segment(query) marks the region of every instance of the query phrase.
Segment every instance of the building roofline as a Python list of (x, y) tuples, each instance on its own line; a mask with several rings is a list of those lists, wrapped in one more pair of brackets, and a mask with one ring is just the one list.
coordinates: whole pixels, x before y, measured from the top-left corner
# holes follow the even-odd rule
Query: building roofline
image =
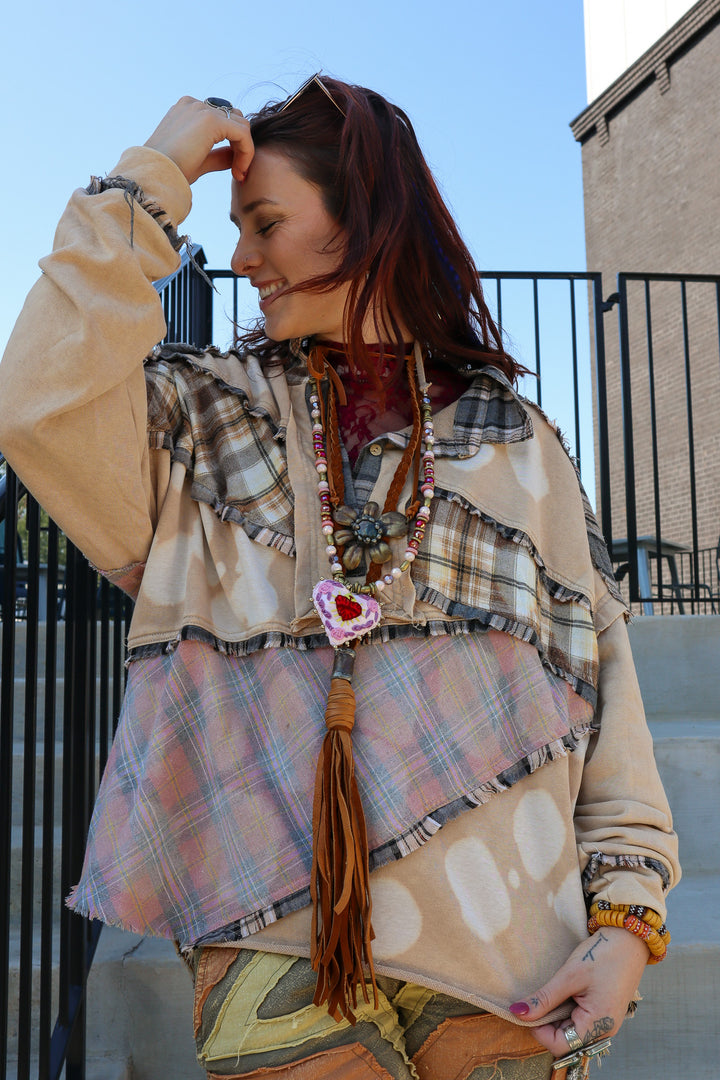
[(670, 86), (669, 66), (691, 43), (693, 39), (703, 36), (720, 16), (720, 0), (698, 0), (658, 41), (628, 68), (598, 97), (585, 108), (570, 124), (574, 138), (581, 143), (597, 133), (601, 145), (609, 140), (608, 118), (619, 109), (628, 98), (633, 95), (646, 83), (653, 80), (658, 82), (660, 92), (664, 93)]

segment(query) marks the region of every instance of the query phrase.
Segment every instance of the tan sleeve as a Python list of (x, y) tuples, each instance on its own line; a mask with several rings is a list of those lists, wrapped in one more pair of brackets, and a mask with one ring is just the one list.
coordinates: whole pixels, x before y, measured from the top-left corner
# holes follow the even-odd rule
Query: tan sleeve
[(581, 866), (586, 870), (586, 889), (595, 897), (619, 904), (644, 904), (665, 915), (664, 893), (679, 880), (680, 870), (677, 858), (677, 838), (672, 828), (671, 813), (654, 760), (652, 740), (645, 718), (622, 605), (609, 595), (598, 574), (597, 583), (599, 601), (596, 605), (596, 621), (599, 626), (599, 694), (597, 712), (600, 730), (589, 746), (576, 808), (575, 827)]
[[(104, 570), (123, 568), (146, 559), (156, 518), (158, 494), (152, 478), (165, 475), (165, 470), (150, 467), (146, 431), (146, 392), (142, 361), (166, 331), (161, 303), (152, 282), (176, 270), (180, 260), (162, 228), (135, 202), (131, 241), (131, 210), (123, 190), (113, 189), (94, 195), (75, 191), (59, 224), (52, 254), (40, 261), (42, 275), (29, 294), (0, 365), (0, 449), (38, 501), (95, 565)], [(134, 148), (126, 152), (110, 175), (136, 180), (147, 199), (161, 206), (176, 227), (190, 209), (190, 189), (181, 172), (169, 158), (148, 148)]]

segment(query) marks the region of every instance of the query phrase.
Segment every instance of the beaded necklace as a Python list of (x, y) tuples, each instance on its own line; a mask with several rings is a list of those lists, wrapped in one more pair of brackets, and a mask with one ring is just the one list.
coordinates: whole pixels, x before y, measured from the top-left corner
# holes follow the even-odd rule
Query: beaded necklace
[[(381, 516), (377, 504), (368, 502), (360, 514), (342, 505), (333, 512), (327, 433), (323, 423), (320, 382), (322, 374), (338, 377), (323, 361), (320, 367), (314, 357), (307, 365), (318, 386), (310, 396), (313, 444), (320, 510), (320, 526), (331, 576), (316, 583), (311, 597), (335, 653), (325, 714), (326, 732), (317, 771), (313, 810), (313, 860), (310, 888), (313, 905), (311, 951), (312, 966), (319, 974), (313, 1003), (326, 1004), (331, 1015), (354, 1023), (358, 984), (369, 1002), (363, 964), (367, 964), (376, 1009), (378, 1001), (371, 946), (372, 937), (367, 836), (363, 810), (355, 778), (351, 734), (355, 719), (355, 698), (352, 682), (356, 643), (381, 622), (379, 594), (410, 570), (424, 536), (434, 492), (434, 431), (429, 390), (418, 343), (414, 347), (414, 366), (408, 361), (408, 374), (414, 402), (419, 404), (419, 441), (415, 431), (388, 491), (402, 486), (412, 456), (417, 456), (413, 497), (420, 496), (410, 507), (411, 526), (402, 562), (378, 577), (378, 563), (387, 561), (391, 553), (384, 537), (401, 535), (407, 528), (407, 517), (388, 507)], [(364, 583), (347, 583), (345, 568), (354, 569), (361, 559), (353, 553), (344, 567), (340, 546), (348, 550), (366, 547), (372, 561)]]
[[(399, 535), (396, 518), (406, 519), (391, 510), (382, 515), (375, 511), (376, 503), (368, 503), (361, 514), (342, 506), (333, 512), (330, 484), (328, 480), (328, 457), (319, 392), (313, 392), (310, 396), (313, 444), (318, 482), (317, 488), (320, 506), (320, 526), (333, 580), (350, 592), (378, 596), (388, 586), (408, 571), (416, 557), (430, 516), (430, 505), (434, 496), (435, 480), (434, 427), (429, 393), (430, 385), (426, 380), (420, 347), (416, 344), (414, 348), (415, 371), (414, 375), (420, 395), (421, 423), (421, 457), (423, 476), (420, 488), (422, 503), (416, 513), (414, 524), (409, 532), (403, 560), (375, 581), (348, 584), (345, 577), (345, 566), (337, 548), (354, 538), (356, 544), (371, 547), (385, 536)], [(354, 569), (357, 564), (351, 564), (347, 568)]]

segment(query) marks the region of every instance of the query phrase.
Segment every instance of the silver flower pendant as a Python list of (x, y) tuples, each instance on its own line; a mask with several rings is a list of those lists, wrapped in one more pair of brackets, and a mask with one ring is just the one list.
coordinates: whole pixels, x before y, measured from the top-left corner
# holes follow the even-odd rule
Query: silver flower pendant
[(403, 535), (407, 533), (408, 523), (405, 515), (397, 511), (390, 511), (381, 515), (379, 505), (372, 501), (368, 501), (360, 512), (348, 506), (341, 506), (334, 514), (335, 522), (339, 527), (335, 529), (334, 536), (336, 543), (344, 547), (343, 562), (347, 569), (352, 570), (358, 567), (366, 549), (372, 562), (382, 564), (391, 558), (391, 549), (386, 539)]

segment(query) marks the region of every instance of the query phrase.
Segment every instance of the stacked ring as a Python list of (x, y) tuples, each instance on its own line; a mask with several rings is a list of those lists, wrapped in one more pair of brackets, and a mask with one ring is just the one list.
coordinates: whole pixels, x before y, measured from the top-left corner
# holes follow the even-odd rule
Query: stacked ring
[(580, 1050), (584, 1045), (582, 1040), (579, 1036), (576, 1029), (573, 1025), (568, 1025), (563, 1031), (564, 1036), (571, 1050), (576, 1051)]
[(226, 99), (217, 97), (208, 97), (202, 102), (212, 108), (224, 111), (228, 119), (234, 107), (231, 102)]

